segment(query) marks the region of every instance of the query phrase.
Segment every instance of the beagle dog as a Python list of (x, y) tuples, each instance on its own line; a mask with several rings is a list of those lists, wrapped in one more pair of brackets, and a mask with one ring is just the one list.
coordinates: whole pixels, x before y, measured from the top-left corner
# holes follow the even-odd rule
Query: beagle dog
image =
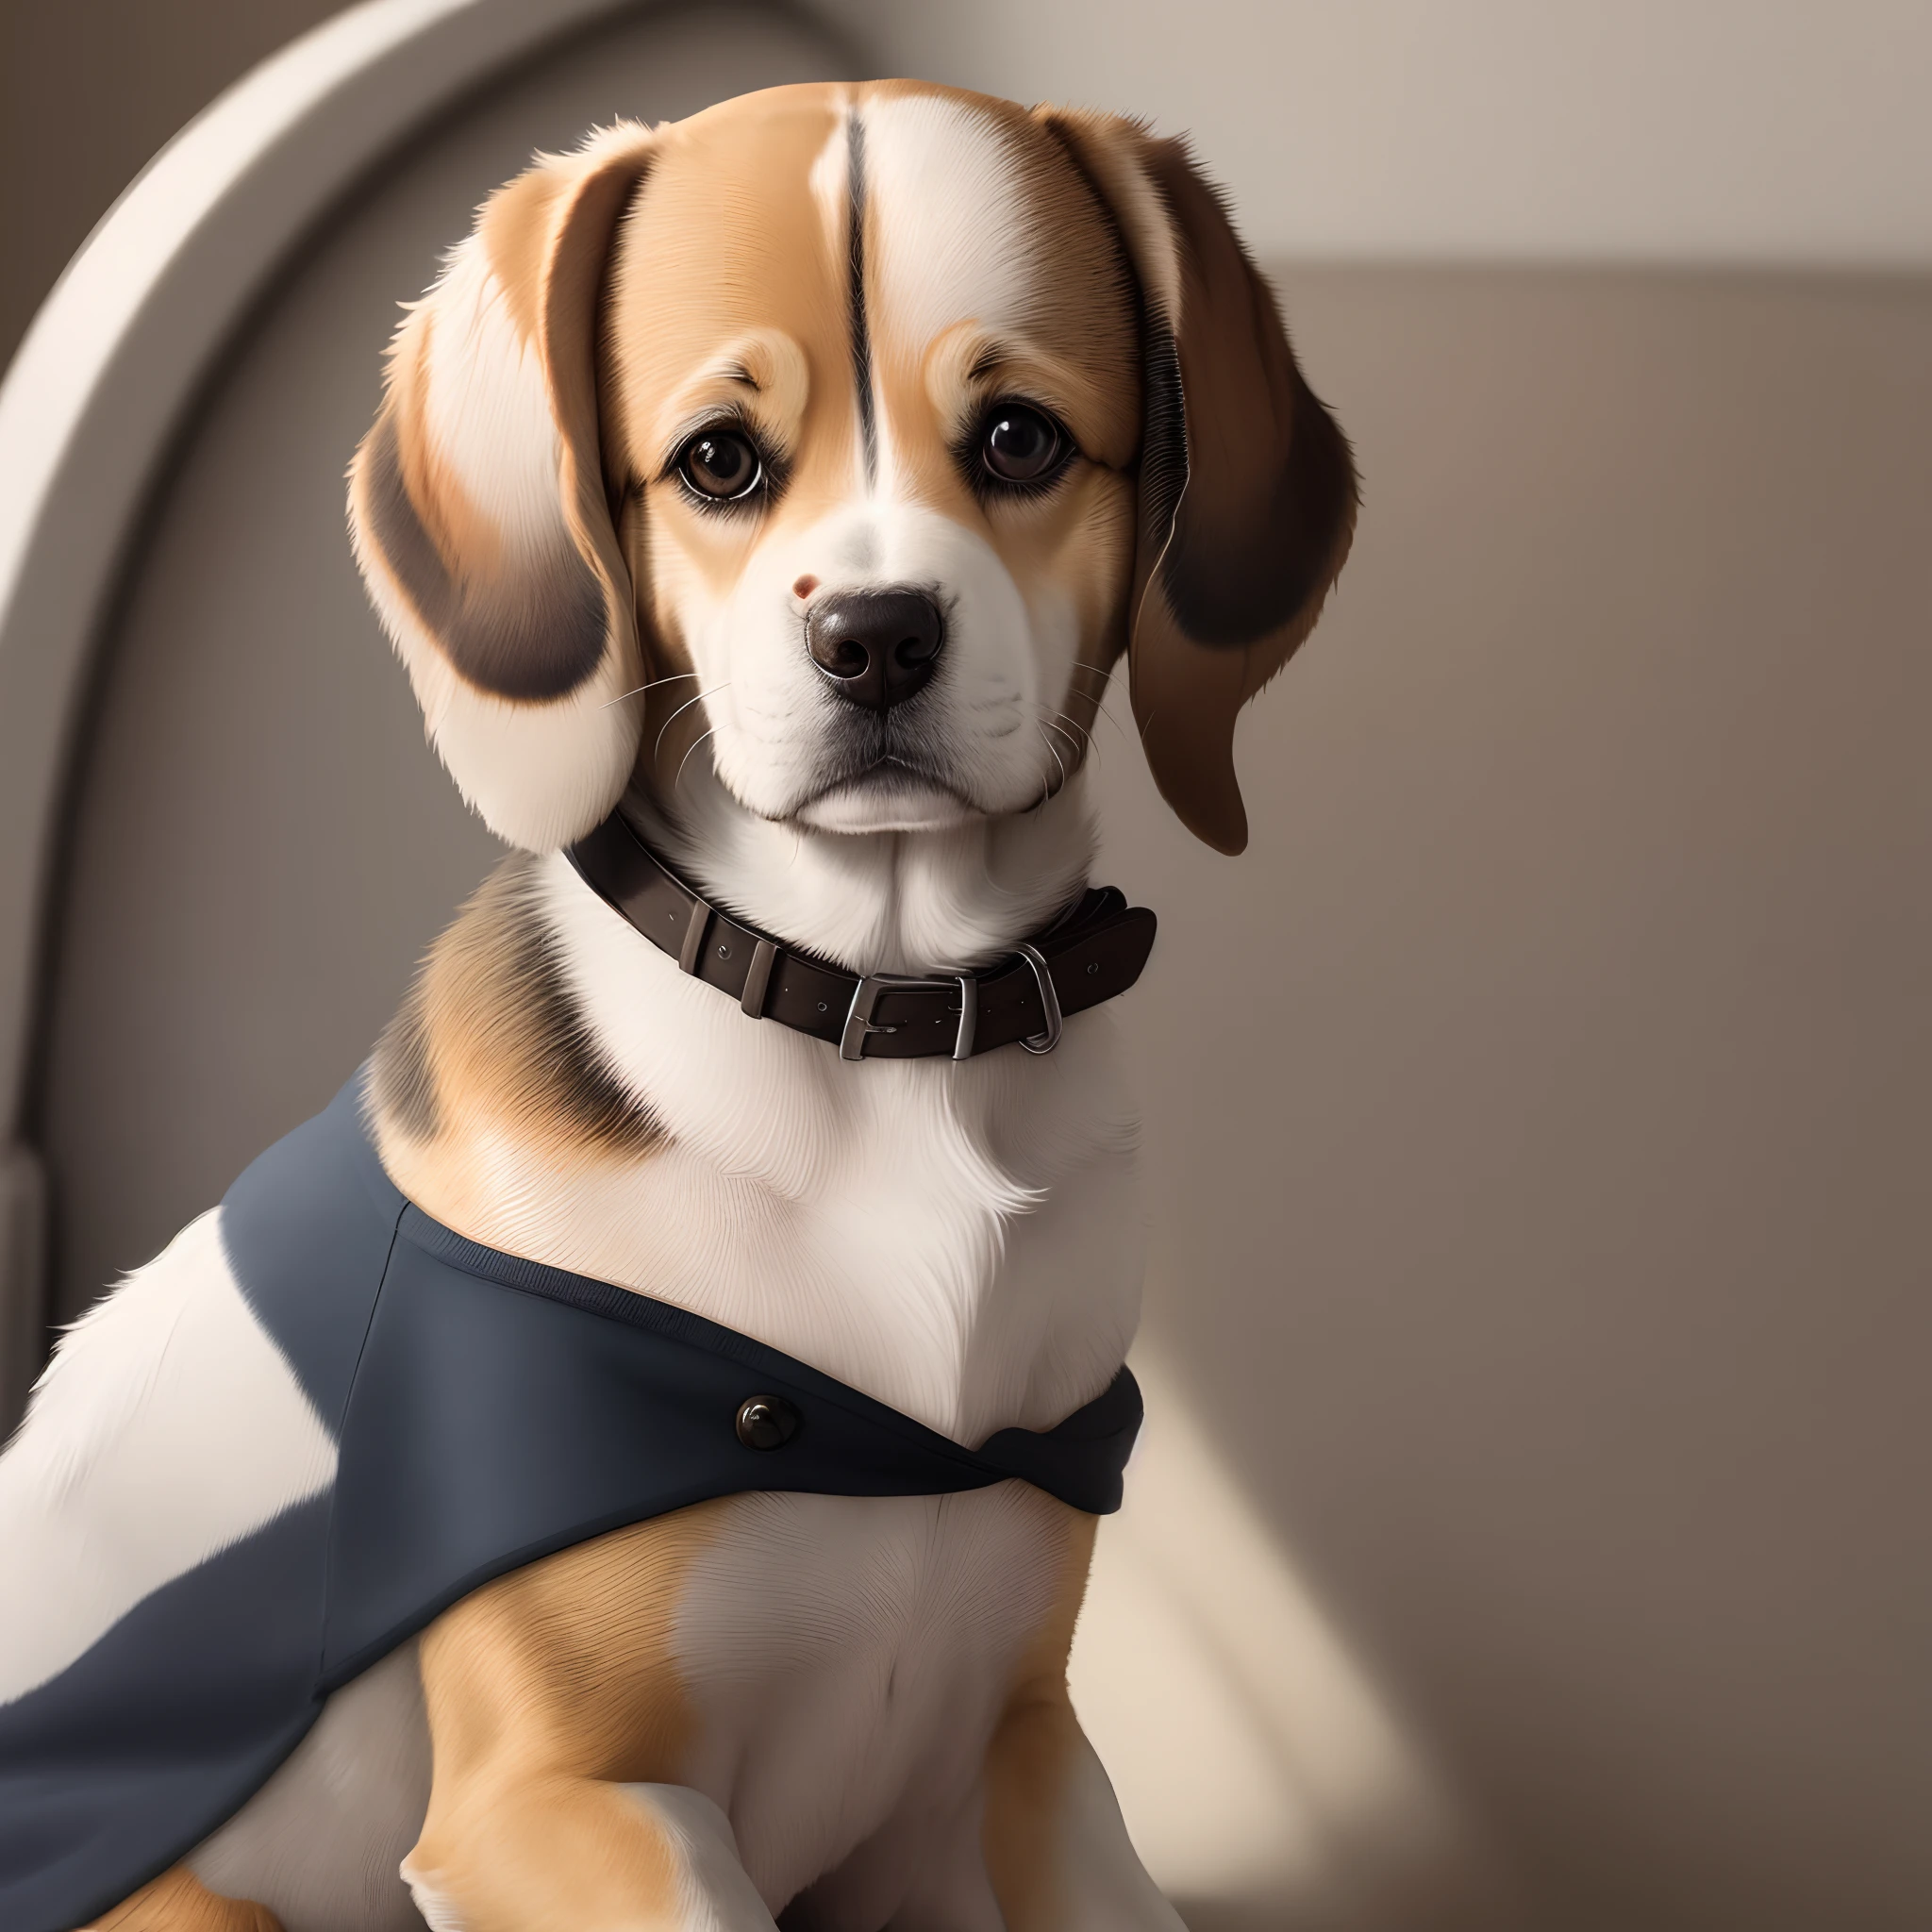
[[(393, 339), (381, 410), (350, 473), (354, 549), (452, 778), (512, 853), (431, 949), (360, 1090), (365, 1131), (398, 1198), (465, 1243), (659, 1304), (783, 1355), (975, 1455), (1006, 1431), (1050, 1432), (1114, 1385), (1136, 1326), (1142, 1268), (1132, 1114), (1106, 1010), (1073, 1011), (1014, 1049), (894, 1056), (772, 1018), (691, 965), (718, 927), (662, 948), (594, 877), (580, 841), (614, 823), (699, 902), (799, 959), (974, 988), (1081, 901), (1095, 846), (1084, 769), (1097, 707), (1123, 655), (1142, 744), (1161, 793), (1194, 834), (1231, 854), (1247, 835), (1230, 749), (1236, 715), (1307, 635), (1348, 551), (1357, 499), (1348, 445), (1296, 368), (1274, 299), (1183, 146), (1125, 119), (894, 82), (775, 89), (658, 127), (613, 125), (500, 189)], [(598, 1532), (494, 1575), (335, 1690), (306, 1739), (217, 1830), (93, 1922), (124, 1932), (1172, 1932), (1180, 1924), (1139, 1863), (1065, 1687), (1095, 1518), (1017, 1477), (931, 1496), (750, 1489)], [(340, 1453), (331, 1426), (238, 1285), (233, 1208), (203, 1216), (67, 1335), (0, 1470), (0, 1720), (158, 1591), (325, 1491)]]

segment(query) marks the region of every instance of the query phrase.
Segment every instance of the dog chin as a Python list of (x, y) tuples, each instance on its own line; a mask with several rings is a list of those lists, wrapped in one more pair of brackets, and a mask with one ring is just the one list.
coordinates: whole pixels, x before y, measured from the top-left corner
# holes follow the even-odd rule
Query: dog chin
[(812, 798), (794, 814), (798, 822), (821, 830), (854, 835), (873, 833), (944, 830), (980, 814), (954, 791), (910, 772), (875, 770), (857, 779), (837, 785)]

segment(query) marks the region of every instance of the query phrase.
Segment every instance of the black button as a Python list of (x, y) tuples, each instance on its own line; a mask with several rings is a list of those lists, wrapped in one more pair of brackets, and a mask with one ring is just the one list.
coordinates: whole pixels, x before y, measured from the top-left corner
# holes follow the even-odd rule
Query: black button
[(799, 1417), (793, 1407), (776, 1395), (756, 1395), (746, 1398), (736, 1412), (735, 1427), (738, 1438), (746, 1447), (763, 1451), (779, 1448), (792, 1438), (798, 1428)]

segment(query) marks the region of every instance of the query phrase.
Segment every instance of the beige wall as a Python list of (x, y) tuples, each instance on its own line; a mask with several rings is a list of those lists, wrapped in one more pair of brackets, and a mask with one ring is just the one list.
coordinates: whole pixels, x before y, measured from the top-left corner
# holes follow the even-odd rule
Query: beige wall
[(1359, 258), (1932, 266), (1932, 7), (1907, 0), (991, 0), (947, 5), (889, 0), (818, 0), (880, 55), (885, 71), (924, 75), (1024, 100), (1056, 99), (1150, 115), (1166, 130), (1189, 129), (1265, 255)]

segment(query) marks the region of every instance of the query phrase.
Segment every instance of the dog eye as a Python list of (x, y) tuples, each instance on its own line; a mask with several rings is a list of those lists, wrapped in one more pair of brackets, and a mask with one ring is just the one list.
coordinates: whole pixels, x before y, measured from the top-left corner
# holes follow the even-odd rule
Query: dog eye
[(1041, 482), (1058, 467), (1071, 447), (1058, 425), (1039, 410), (1019, 404), (997, 405), (986, 420), (981, 441), (981, 460), (987, 472), (1002, 482), (1022, 485)]
[(764, 466), (758, 450), (748, 438), (735, 430), (717, 429), (699, 432), (682, 448), (675, 466), (685, 483), (702, 497), (720, 503), (750, 496), (764, 478)]

